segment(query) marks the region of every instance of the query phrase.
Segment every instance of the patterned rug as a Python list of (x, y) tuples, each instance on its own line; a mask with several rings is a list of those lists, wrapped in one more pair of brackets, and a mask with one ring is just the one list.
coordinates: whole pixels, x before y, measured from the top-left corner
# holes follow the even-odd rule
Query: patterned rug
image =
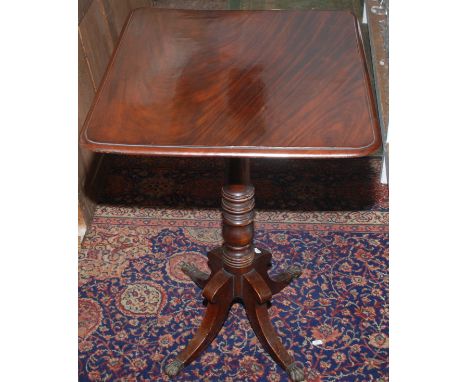
[[(193, 335), (204, 313), (201, 293), (180, 270), (181, 261), (193, 262), (207, 271), (205, 252), (221, 244), (219, 207), (223, 168), (223, 160), (179, 159), (157, 159), (107, 156), (104, 163), (103, 193), (93, 223), (83, 241), (79, 256), (79, 381), (169, 381), (162, 371)], [(297, 264), (304, 269), (302, 276), (274, 297), (269, 312), (283, 343), (305, 367), (307, 381), (388, 381), (388, 189), (379, 183), (380, 160), (375, 157), (349, 160), (252, 160), (252, 177), (257, 193), (256, 234), (255, 243), (273, 253), (273, 274), (287, 264)], [(220, 334), (202, 356), (184, 369), (178, 377), (179, 381), (288, 381), (287, 376), (262, 348), (250, 327), (242, 307), (235, 304)]]

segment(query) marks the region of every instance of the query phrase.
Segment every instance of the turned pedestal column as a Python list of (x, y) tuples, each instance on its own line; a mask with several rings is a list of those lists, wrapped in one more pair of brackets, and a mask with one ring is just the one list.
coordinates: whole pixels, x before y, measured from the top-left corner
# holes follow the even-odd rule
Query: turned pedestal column
[(267, 271), (271, 264), (271, 254), (264, 250), (255, 248), (253, 244), (254, 228), (254, 188), (250, 181), (249, 159), (231, 159), (227, 161), (226, 182), (222, 189), (222, 204), (223, 226), (222, 230), (224, 242), (222, 246), (208, 253), (208, 263), (211, 273), (207, 274), (199, 270), (192, 264), (183, 263), (182, 269), (203, 291), (203, 295), (207, 301), (207, 309), (200, 327), (195, 335), (174, 361), (166, 367), (166, 373), (171, 376), (177, 375), (182, 368), (194, 360), (211, 342), (219, 332), (229, 312), (231, 305), (236, 302), (242, 302), (253, 330), (266, 350), (279, 365), (288, 372), (292, 381), (304, 381), (304, 372), (285, 349), (275, 331), (268, 314), (268, 304), (273, 295), (279, 292), (302, 272), (298, 267), (290, 267), (274, 277), (270, 277)]

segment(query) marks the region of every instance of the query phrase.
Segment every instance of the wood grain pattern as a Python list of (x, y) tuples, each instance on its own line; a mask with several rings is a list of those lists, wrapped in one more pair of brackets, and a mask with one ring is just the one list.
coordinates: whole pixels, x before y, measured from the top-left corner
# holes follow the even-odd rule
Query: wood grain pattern
[(89, 188), (87, 183), (90, 175), (93, 168), (92, 164), (95, 160), (92, 154), (97, 155), (86, 150), (79, 148), (78, 151), (78, 201), (79, 209), (87, 225), (91, 223), (94, 214), (94, 210), (96, 206), (96, 202), (91, 198), (87, 191)]
[(105, 72), (114, 47), (109, 25), (105, 16), (104, 9), (101, 0), (93, 0), (86, 14), (83, 18), (79, 26), (79, 31), (90, 67), (90, 71), (95, 84), (98, 85)]
[(89, 8), (93, 0), (78, 0), (78, 24), (79, 24), (85, 15)]
[[(382, 130), (383, 141), (385, 140), (388, 126), (389, 102), (389, 67), (388, 36), (388, 14), (386, 10), (386, 4), (376, 0), (366, 2), (370, 42), (375, 82), (377, 107), (379, 111), (380, 123)], [(378, 13), (372, 11), (374, 8)]]
[(81, 130), (85, 120), (88, 112), (91, 106), (94, 99), (96, 89), (89, 71), (89, 67), (81, 40), (80, 36), (78, 36), (78, 79), (79, 77), (78, 86), (78, 122), (79, 130)]
[(358, 16), (362, 13), (362, 6), (360, 0), (156, 0), (154, 6), (160, 8), (185, 9), (200, 9), (237, 10), (241, 9), (246, 10), (292, 9), (304, 9), (351, 10)]
[(131, 10), (130, 6), (129, 1), (125, 0), (102, 0), (102, 4), (108, 21), (109, 27), (113, 42), (116, 44), (118, 40), (121, 31)]
[(157, 0), (153, 6), (157, 8), (182, 9), (188, 9), (211, 10), (226, 10), (231, 9), (229, 5), (230, 1), (228, 0)]
[(313, 157), (350, 157), (367, 155), (380, 147), (380, 137), (374, 103), (356, 19), (350, 12), (332, 11), (200, 11), (145, 8), (133, 13), (123, 34), (87, 120), (81, 144), (95, 151), (147, 155)]
[(131, 11), (132, 10), (143, 7), (152, 7), (153, 5), (153, 1), (151, 0), (128, 0), (130, 7)]
[[(79, 25), (78, 48), (78, 131), (80, 132), (93, 101), (97, 87), (100, 84), (112, 52), (117, 43), (121, 30), (132, 9), (151, 5), (151, 0), (78, 0), (78, 17)], [(78, 193), (79, 199), (79, 213), (87, 224), (91, 222), (96, 204), (95, 200), (88, 193), (94, 193), (94, 186), (91, 180), (96, 178), (96, 173), (99, 169), (100, 158), (84, 148), (80, 148), (78, 157), (79, 177), (78, 175), (79, 185)], [(78, 223), (83, 225), (83, 219)]]

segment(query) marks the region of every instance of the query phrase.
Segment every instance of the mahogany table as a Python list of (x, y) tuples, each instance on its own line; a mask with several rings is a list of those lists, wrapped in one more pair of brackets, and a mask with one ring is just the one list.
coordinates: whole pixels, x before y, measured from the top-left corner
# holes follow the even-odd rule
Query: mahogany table
[(185, 348), (164, 371), (173, 377), (200, 354), (216, 336), (223, 324), (233, 303), (239, 302), (243, 304), (252, 327), (263, 346), (277, 363), (288, 372), (293, 381), (304, 381), (304, 372), (284, 348), (272, 325), (267, 311), (269, 300), (302, 273), (298, 267), (289, 267), (276, 276), (270, 276), (267, 271), (271, 262), (271, 253), (253, 246), (254, 189), (250, 181), (249, 157), (333, 158), (365, 156), (378, 148), (381, 142), (373, 96), (364, 57), (358, 23), (352, 13), (340, 11), (205, 11), (140, 8), (130, 15), (83, 128), (81, 144), (88, 149), (99, 152), (158, 156), (227, 157), (227, 180), (222, 189), (223, 246), (208, 252), (210, 274), (205, 274), (190, 264), (183, 264), (182, 269), (202, 290), (207, 302), (206, 313), (198, 331)]

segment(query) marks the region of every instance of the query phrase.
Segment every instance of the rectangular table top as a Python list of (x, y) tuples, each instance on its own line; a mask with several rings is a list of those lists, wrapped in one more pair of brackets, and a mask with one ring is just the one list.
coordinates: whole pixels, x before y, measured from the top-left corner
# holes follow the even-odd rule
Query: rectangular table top
[(373, 94), (366, 66), (357, 20), (353, 14), (342, 11), (213, 11), (141, 8), (131, 14), (114, 53), (81, 134), (81, 144), (92, 151), (148, 155), (280, 157), (353, 157), (368, 155), (380, 146), (381, 141)]

